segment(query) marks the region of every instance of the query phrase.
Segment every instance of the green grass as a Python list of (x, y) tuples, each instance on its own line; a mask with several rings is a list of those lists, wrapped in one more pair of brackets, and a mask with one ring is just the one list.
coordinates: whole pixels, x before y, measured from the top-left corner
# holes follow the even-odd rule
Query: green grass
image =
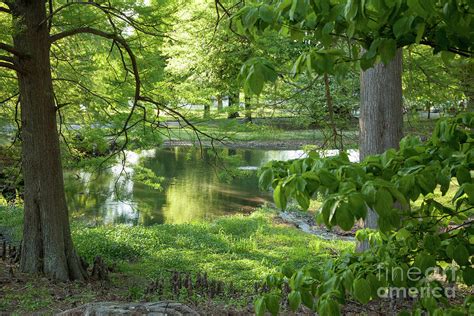
[[(188, 272), (192, 275), (206, 272), (209, 279), (223, 282), (227, 284), (233, 283), (235, 288), (240, 293), (240, 298), (231, 303), (238, 305), (247, 305), (253, 292), (253, 285), (285, 263), (296, 268), (307, 265), (320, 266), (329, 258), (347, 251), (353, 251), (354, 243), (342, 241), (327, 241), (300, 231), (293, 227), (276, 223), (274, 211), (263, 208), (248, 216), (236, 215), (225, 217), (209, 222), (173, 225), (168, 224), (145, 227), (138, 226), (132, 227), (123, 225), (115, 226), (86, 227), (76, 223), (72, 225), (73, 238), (78, 253), (91, 263), (95, 256), (101, 256), (106, 262), (117, 264), (119, 276), (113, 278), (113, 282), (127, 289), (123, 296), (141, 300), (145, 289), (151, 280), (160, 277), (168, 277), (172, 271)], [(20, 236), (22, 212), (20, 208), (0, 207), (0, 226), (11, 226), (16, 236)], [(221, 298), (227, 303), (236, 298)]]
[(294, 228), (273, 223), (272, 218), (275, 214), (267, 210), (261, 209), (249, 216), (241, 216), (237, 215), (218, 219), (210, 223), (198, 223), (174, 225), (159, 225), (151, 227), (107, 226), (92, 228), (74, 227), (73, 232), (75, 244), (79, 253), (90, 261), (96, 255), (101, 255), (107, 261), (119, 261), (121, 270), (136, 276), (156, 277), (171, 270), (194, 273), (207, 272), (210, 278), (232, 283), (241, 290), (247, 289), (285, 262), (299, 268), (307, 264), (319, 264), (335, 252), (350, 251), (353, 247), (352, 243), (337, 241), (325, 241), (317, 237), (303, 233)]

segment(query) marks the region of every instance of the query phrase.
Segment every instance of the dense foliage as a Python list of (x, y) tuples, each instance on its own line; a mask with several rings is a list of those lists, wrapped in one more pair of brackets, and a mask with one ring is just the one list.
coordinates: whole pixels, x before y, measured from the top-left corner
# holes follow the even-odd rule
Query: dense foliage
[[(468, 113), (451, 120), (447, 119), (440, 120), (430, 140), (424, 144), (414, 137), (407, 137), (402, 140), (399, 151), (392, 149), (381, 155), (370, 156), (360, 163), (350, 163), (345, 153), (333, 158), (320, 158), (316, 153), (307, 158), (286, 162), (271, 162), (261, 171), (260, 182), (263, 187), (273, 186), (274, 200), (279, 207), (285, 208), (289, 199), (294, 198), (304, 210), (308, 208), (310, 200), (322, 195), (324, 202), (317, 216), (318, 220), (329, 227), (338, 226), (345, 230), (351, 230), (356, 221), (365, 219), (368, 208), (374, 209), (379, 217), (379, 231), (362, 230), (357, 233), (358, 240), (368, 239), (373, 247), (364, 253), (353, 254), (330, 263), (327, 268), (321, 269), (314, 267), (300, 271), (290, 271), (282, 267), (281, 273), (267, 279), (270, 286), (279, 289), (283, 282), (288, 282), (292, 290), (289, 296), (290, 306), (295, 310), (302, 303), (324, 315), (335, 315), (339, 313), (338, 304), (344, 302), (347, 293), (364, 304), (391, 291), (395, 288), (416, 289), (414, 296), (421, 298), (415, 306), (432, 314), (447, 313), (439, 304), (448, 304), (448, 289), (453, 286), (450, 282), (462, 282), (468, 286), (474, 285), (474, 270), (472, 266), (474, 257), (472, 217), (474, 213), (474, 183), (471, 173), (474, 169), (474, 114)], [(272, 292), (257, 302), (257, 309), (260, 314), (267, 310), (274, 313), (279, 309)], [(433, 195), (439, 190), (444, 196), (456, 180), (459, 186), (451, 203), (439, 203)], [(445, 284), (433, 277), (434, 272), (445, 277)], [(465, 308), (473, 308), (470, 298)], [(424, 295), (424, 290), (428, 290), (431, 295)], [(408, 298), (397, 292), (400, 298)], [(421, 205), (415, 203), (421, 198)]]

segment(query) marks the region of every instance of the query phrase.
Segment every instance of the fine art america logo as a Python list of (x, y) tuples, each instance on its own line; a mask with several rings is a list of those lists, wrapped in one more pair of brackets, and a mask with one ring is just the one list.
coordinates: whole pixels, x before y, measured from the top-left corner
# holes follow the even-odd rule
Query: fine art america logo
[(417, 267), (410, 267), (409, 269), (405, 270), (400, 267), (396, 267), (388, 268), (383, 265), (379, 265), (378, 270), (379, 281), (384, 279), (391, 284), (413, 284), (418, 286), (399, 286), (379, 287), (377, 291), (378, 298), (426, 298), (431, 297), (438, 299), (443, 297), (448, 298), (454, 298), (456, 290), (454, 284), (443, 287), (439, 281), (448, 279), (449, 280), (455, 280), (455, 276), (457, 268), (455, 267), (445, 270), (435, 267), (429, 268), (424, 271)]

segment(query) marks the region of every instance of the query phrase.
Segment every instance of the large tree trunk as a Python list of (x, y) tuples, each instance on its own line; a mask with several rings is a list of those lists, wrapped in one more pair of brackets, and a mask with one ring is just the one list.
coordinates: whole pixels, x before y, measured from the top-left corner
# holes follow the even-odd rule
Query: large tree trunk
[[(360, 156), (361, 162), (367, 155), (380, 154), (390, 148), (398, 148), (401, 139), (403, 135), (402, 83), (402, 49), (398, 49), (395, 58), (387, 65), (380, 63), (369, 69), (361, 73), (361, 84), (360, 129)], [(370, 228), (374, 228), (378, 227), (378, 216), (373, 210), (369, 210), (367, 218), (365, 222), (365, 227)], [(359, 249), (363, 250), (368, 248), (368, 243), (360, 245)]]
[(46, 19), (45, 0), (17, 0), (12, 8), (16, 32), (13, 39), (15, 48), (29, 57), (17, 60), (21, 71), (18, 74), (21, 108), (22, 132), (22, 168), (25, 185), (24, 214), (24, 226), (21, 261), (21, 271), (29, 273), (40, 273), (57, 280), (84, 279), (86, 275), (81, 266), (80, 261), (73, 248), (69, 224), (68, 212), (65, 197), (58, 135), (49, 54), (49, 32), (46, 23), (40, 23)]

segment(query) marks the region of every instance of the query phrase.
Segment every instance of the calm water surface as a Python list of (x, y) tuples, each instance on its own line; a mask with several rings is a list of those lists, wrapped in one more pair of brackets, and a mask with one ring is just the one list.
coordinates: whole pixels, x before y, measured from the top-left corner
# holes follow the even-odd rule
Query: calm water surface
[[(302, 150), (266, 150), (222, 149), (220, 154), (227, 157), (245, 173), (233, 179), (223, 176), (223, 169), (216, 166), (214, 154), (206, 151), (202, 153), (195, 148), (177, 147), (146, 151), (139, 154), (132, 152), (127, 152), (127, 164), (125, 168), (119, 163), (99, 175), (79, 170), (66, 172), (65, 176), (66, 194), (71, 213), (74, 218), (85, 221), (91, 225), (112, 224), (149, 225), (164, 223), (184, 223), (196, 220), (209, 219), (224, 215), (247, 212), (271, 199), (270, 193), (259, 191), (256, 169), (270, 160), (287, 160), (305, 156)], [(161, 189), (153, 188), (135, 180), (134, 176), (141, 165), (149, 169), (160, 179)]]
[[(176, 147), (147, 151), (140, 154), (127, 152), (127, 165), (124, 171), (120, 163), (99, 175), (79, 170), (67, 172), (65, 176), (66, 192), (71, 214), (76, 218), (94, 225), (123, 223), (134, 225), (149, 225), (163, 223), (183, 223), (201, 219), (209, 219), (227, 214), (244, 213), (270, 200), (270, 194), (259, 190), (256, 169), (269, 160), (285, 160), (301, 157), (304, 153), (298, 150), (284, 151), (225, 149), (221, 154), (231, 158), (245, 173), (233, 179), (224, 176), (224, 171), (216, 165), (214, 154), (205, 151), (202, 153), (194, 148), (184, 147)], [(155, 175), (162, 178), (160, 191), (151, 187), (135, 181), (133, 175), (139, 165), (152, 170)]]

